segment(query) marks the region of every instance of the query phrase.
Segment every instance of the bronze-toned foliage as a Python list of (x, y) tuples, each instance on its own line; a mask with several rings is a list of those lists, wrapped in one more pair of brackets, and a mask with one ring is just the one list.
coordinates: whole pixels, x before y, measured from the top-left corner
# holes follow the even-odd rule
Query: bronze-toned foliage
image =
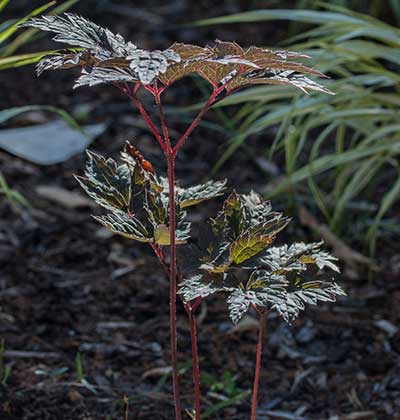
[(228, 92), (248, 85), (261, 84), (282, 84), (291, 85), (304, 91), (313, 90), (331, 93), (328, 89), (305, 76), (307, 74), (319, 77), (325, 77), (322, 73), (292, 59), (307, 58), (304, 54), (287, 51), (276, 51), (255, 47), (243, 48), (236, 43), (216, 40), (214, 45), (204, 47), (180, 43), (175, 43), (165, 50), (148, 51), (139, 48), (131, 42), (126, 42), (123, 37), (97, 25), (78, 15), (66, 13), (62, 16), (46, 16), (32, 19), (24, 25), (55, 33), (55, 41), (79, 47), (79, 51), (67, 51), (59, 55), (46, 57), (38, 64), (37, 69), (39, 74), (48, 69), (68, 68), (78, 66), (82, 68), (82, 75), (77, 79), (75, 87), (86, 85), (92, 86), (100, 83), (137, 82), (148, 85), (158, 81), (165, 86), (169, 86), (181, 78), (193, 73), (198, 74), (214, 86), (224, 85)]

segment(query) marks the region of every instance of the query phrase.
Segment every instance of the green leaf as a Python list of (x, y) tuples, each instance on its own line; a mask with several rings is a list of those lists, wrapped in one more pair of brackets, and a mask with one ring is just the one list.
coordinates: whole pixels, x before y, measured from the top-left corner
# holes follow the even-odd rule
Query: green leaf
[[(160, 224), (155, 228), (154, 233), (154, 242), (155, 242), (159, 245), (163, 246), (167, 246), (171, 244), (170, 239), (170, 230), (168, 226), (164, 224)], [(188, 238), (189, 238), (186, 232), (178, 230), (177, 228), (176, 232), (176, 239), (175, 241), (176, 245), (186, 244)]]
[(234, 190), (225, 200), (223, 206), (222, 210), (212, 222), (214, 233), (216, 233), (221, 230), (226, 230), (228, 238), (233, 241), (242, 232), (243, 226), (243, 216), (242, 205), (240, 197)]
[(255, 233), (251, 231), (248, 231), (243, 234), (231, 245), (230, 250), (230, 257), (234, 264), (240, 264), (256, 255), (262, 251), (271, 244), (273, 240), (273, 236), (269, 235), (265, 235), (261, 233)]

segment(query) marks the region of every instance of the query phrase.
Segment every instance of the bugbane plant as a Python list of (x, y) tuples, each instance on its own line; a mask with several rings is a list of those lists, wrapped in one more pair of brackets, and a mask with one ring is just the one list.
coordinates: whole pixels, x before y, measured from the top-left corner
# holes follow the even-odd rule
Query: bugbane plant
[[(256, 47), (244, 48), (234, 42), (216, 41), (214, 45), (200, 46), (176, 43), (164, 50), (149, 51), (139, 48), (122, 37), (77, 15), (67, 14), (61, 16), (47, 16), (33, 19), (24, 25), (56, 33), (54, 40), (73, 47), (43, 59), (36, 68), (40, 75), (44, 70), (77, 67), (82, 70), (74, 86), (112, 84), (132, 100), (164, 153), (168, 168), (167, 178), (157, 175), (152, 166), (133, 145), (127, 142), (119, 163), (88, 151), (88, 161), (85, 176), (76, 178), (88, 195), (107, 211), (96, 219), (115, 233), (150, 245), (169, 276), (170, 284), (170, 325), (172, 380), (176, 419), (182, 419), (177, 366), (176, 302), (179, 294), (189, 318), (191, 330), (195, 403), (192, 418), (200, 420), (200, 380), (197, 349), (196, 310), (204, 298), (216, 292), (226, 293), (230, 316), (235, 324), (251, 306), (261, 315), (252, 405), (252, 419), (255, 419), (262, 346), (263, 328), (267, 311), (275, 309), (288, 321), (295, 319), (306, 303), (315, 304), (319, 301), (332, 301), (344, 291), (322, 270), (326, 269), (338, 271), (334, 258), (321, 250), (321, 244), (299, 243), (289, 246), (272, 247), (276, 235), (289, 224), (289, 219), (271, 210), (271, 205), (254, 192), (244, 196), (233, 192), (225, 201), (222, 209), (203, 232), (196, 245), (188, 244), (191, 224), (185, 220), (187, 208), (223, 194), (226, 181), (213, 181), (187, 188), (180, 187), (175, 180), (175, 158), (202, 117), (212, 105), (238, 89), (257, 84), (281, 84), (296, 87), (306, 92), (310, 90), (332, 93), (327, 89), (311, 79), (307, 75), (325, 77), (319, 72), (292, 59), (308, 57), (302, 54), (286, 51), (273, 51)], [(197, 74), (208, 82), (212, 89), (208, 100), (181, 137), (173, 141), (170, 137), (162, 106), (162, 93), (175, 82), (191, 74)], [(140, 88), (152, 94), (156, 104), (160, 130), (145, 109), (137, 94)]]

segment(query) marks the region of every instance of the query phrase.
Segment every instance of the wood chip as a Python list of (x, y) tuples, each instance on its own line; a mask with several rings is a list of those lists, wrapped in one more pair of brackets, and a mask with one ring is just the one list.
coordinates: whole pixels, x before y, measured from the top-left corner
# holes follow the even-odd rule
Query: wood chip
[(374, 321), (374, 325), (379, 328), (385, 332), (390, 336), (388, 337), (392, 337), (397, 334), (397, 333), (399, 329), (395, 325), (388, 321), (383, 319), (378, 320)]
[(58, 353), (52, 352), (42, 352), (28, 351), (6, 350), (4, 354), (5, 357), (14, 358), (35, 359), (52, 359), (59, 358), (62, 356)]
[(88, 207), (93, 205), (93, 202), (84, 196), (77, 192), (67, 190), (57, 186), (45, 185), (39, 186), (35, 189), (37, 194), (46, 199), (62, 206), (69, 209), (73, 209), (83, 207)]
[(309, 228), (319, 236), (329, 245), (333, 248), (334, 255), (347, 264), (352, 270), (356, 271), (358, 265), (366, 265), (375, 270), (378, 270), (376, 263), (371, 259), (354, 250), (347, 245), (344, 241), (339, 238), (330, 230), (328, 226), (317, 221), (315, 217), (303, 206), (300, 206), (299, 213), (301, 224)]

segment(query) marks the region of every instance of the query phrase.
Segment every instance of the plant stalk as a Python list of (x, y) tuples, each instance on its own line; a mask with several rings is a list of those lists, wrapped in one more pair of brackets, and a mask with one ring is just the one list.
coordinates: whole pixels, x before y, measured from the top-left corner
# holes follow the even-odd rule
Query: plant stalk
[(197, 306), (192, 305), (187, 303), (185, 306), (186, 311), (188, 315), (190, 324), (191, 342), (192, 351), (193, 373), (194, 395), (195, 402), (194, 400), (195, 415), (194, 420), (200, 420), (200, 399), (201, 395), (200, 384), (200, 374), (198, 353), (197, 340), (197, 327), (195, 311)]
[(257, 348), (256, 359), (255, 373), (254, 377), (253, 390), (252, 400), (251, 415), (251, 420), (255, 420), (256, 418), (257, 403), (258, 397), (258, 393), (260, 374), (261, 366), (262, 350), (262, 346), (265, 327), (265, 311), (258, 310), (260, 316), (259, 319), (259, 327)]
[(208, 100), (195, 118), (182, 136), (173, 149), (174, 154), (176, 155), (187, 139), (196, 126), (198, 125), (201, 119), (213, 104), (215, 102), (216, 98), (221, 91), (221, 88), (217, 88), (219, 89), (214, 89)]
[(174, 169), (175, 157), (170, 147), (167, 153), (168, 169), (169, 193), (169, 201), (170, 219), (169, 223), (170, 235), (170, 313), (170, 334), (172, 377), (176, 420), (182, 420), (181, 413), (179, 387), (179, 378), (177, 366), (177, 338), (176, 315), (176, 296), (177, 290), (176, 273), (176, 249), (175, 232), (176, 228), (175, 211), (175, 193), (174, 189), (175, 179), (175, 173)]

